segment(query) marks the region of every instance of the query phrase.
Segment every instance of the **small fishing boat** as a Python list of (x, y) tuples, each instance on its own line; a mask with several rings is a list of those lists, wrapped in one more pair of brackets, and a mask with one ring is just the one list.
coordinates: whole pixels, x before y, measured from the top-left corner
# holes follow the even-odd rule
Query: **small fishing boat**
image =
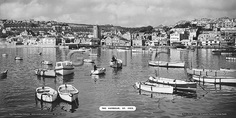
[(55, 70), (56, 72), (57, 73), (61, 75), (66, 75), (74, 73), (74, 69), (73, 65), (71, 61), (63, 61), (61, 62), (56, 62)]
[(98, 54), (92, 53), (90, 53), (89, 56), (98, 56)]
[(36, 88), (36, 97), (40, 100), (47, 102), (51, 102), (55, 101), (58, 95), (58, 92), (50, 87), (40, 87)]
[(76, 100), (77, 98), (78, 100), (78, 97), (79, 91), (73, 86), (69, 84), (62, 84), (64, 85), (60, 85), (58, 88), (58, 92), (61, 99), (67, 101), (68, 102), (72, 102)]
[(236, 60), (236, 57), (226, 57), (226, 60)]
[(39, 76), (50, 77), (56, 77), (56, 72), (54, 70), (42, 69), (35, 69), (35, 74)]
[(0, 73), (0, 77), (1, 79), (7, 77), (7, 74), (8, 70), (6, 70)]
[(91, 74), (94, 75), (105, 74), (106, 69), (104, 68), (98, 68), (94, 71), (95, 70), (91, 70)]
[(170, 68), (185, 68), (185, 63), (181, 62), (172, 62), (158, 61), (150, 61), (149, 64), (151, 66), (167, 67)]
[(7, 57), (9, 55), (5, 53), (1, 55), (4, 57)]
[(118, 59), (115, 60), (117, 61), (111, 61), (110, 63), (110, 67), (117, 68), (122, 68), (122, 60)]
[(83, 61), (87, 63), (94, 63), (94, 60), (90, 59), (84, 59)]
[(231, 71), (223, 70), (218, 70), (204, 69), (198, 69), (194, 68), (190, 69), (188, 68), (186, 69), (188, 74), (202, 76), (234, 76), (232, 77), (236, 76), (236, 73)]
[(135, 85), (137, 88), (142, 90), (150, 92), (163, 93), (167, 93), (172, 94), (174, 90), (174, 87), (168, 85), (158, 84), (147, 82), (136, 82)]
[(225, 76), (221, 77), (209, 76), (198, 76), (194, 75), (192, 78), (193, 80), (203, 82), (209, 83), (220, 84), (236, 84), (236, 78), (232, 77), (223, 77)]
[(221, 71), (227, 71), (232, 72), (236, 72), (236, 69), (226, 68), (220, 68)]
[(170, 85), (174, 87), (181, 88), (197, 88), (197, 83), (195, 82), (188, 82), (181, 80), (166, 78), (160, 77), (156, 77), (150, 76), (148, 80), (150, 81), (148, 82), (152, 82), (160, 84)]
[(16, 55), (15, 60), (23, 60), (23, 58), (18, 56), (17, 57)]
[(47, 65), (52, 65), (52, 63), (53, 62), (44, 60), (43, 59), (42, 64)]

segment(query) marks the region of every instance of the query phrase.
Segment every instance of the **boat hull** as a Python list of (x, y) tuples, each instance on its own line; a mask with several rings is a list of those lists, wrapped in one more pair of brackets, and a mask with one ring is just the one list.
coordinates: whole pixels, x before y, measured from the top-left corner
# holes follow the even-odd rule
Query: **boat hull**
[(170, 68), (185, 68), (185, 63), (179, 62), (171, 62), (157, 61), (150, 61), (149, 64), (151, 66), (167, 67)]
[(188, 67), (187, 72), (188, 74), (202, 76), (230, 76), (235, 77), (236, 75), (236, 73), (234, 72), (220, 70), (216, 70), (204, 69), (189, 69)]
[(84, 59), (84, 62), (89, 63), (94, 63), (94, 60), (90, 59)]
[(47, 65), (52, 65), (52, 62), (50, 61), (42, 61), (42, 64)]
[(58, 92), (61, 99), (68, 102), (72, 102), (76, 100), (77, 98), (78, 100), (78, 96), (79, 92), (74, 86), (67, 84), (65, 85), (64, 83), (62, 86), (61, 84), (58, 88)]
[(91, 74), (95, 75), (104, 74), (105, 74), (106, 69), (104, 68), (98, 68), (98, 69), (94, 71), (95, 70), (91, 70)]
[(72, 69), (56, 69), (56, 73), (62, 75), (68, 75), (74, 73), (74, 68)]
[(152, 82), (160, 84), (170, 85), (176, 88), (197, 88), (197, 83), (195, 82), (188, 82), (180, 80), (172, 79), (168, 78), (156, 77), (158, 78), (150, 76), (149, 79), (150, 82)]
[(136, 82), (135, 85), (137, 88), (145, 91), (159, 93), (165, 93), (172, 94), (174, 90), (175, 89), (171, 86), (158, 84), (159, 85), (155, 84), (157, 85), (153, 85), (149, 83), (147, 85), (147, 82)]
[(204, 82), (208, 83), (221, 84), (236, 84), (236, 78), (221, 78), (217, 77), (213, 78), (215, 77), (211, 77), (205, 76), (206, 77), (197, 76), (193, 76), (192, 79), (196, 81)]
[(55, 90), (49, 87), (44, 87), (44, 90), (42, 87), (38, 87), (36, 90), (36, 97), (40, 100), (47, 102), (52, 102), (56, 100), (58, 95), (58, 92)]
[(35, 72), (35, 74), (39, 76), (52, 77), (56, 77), (56, 74), (54, 70), (48, 70), (36, 69)]
[(111, 60), (110, 64), (110, 67), (117, 68), (122, 68), (122, 60), (119, 59), (118, 58), (116, 62), (112, 62)]

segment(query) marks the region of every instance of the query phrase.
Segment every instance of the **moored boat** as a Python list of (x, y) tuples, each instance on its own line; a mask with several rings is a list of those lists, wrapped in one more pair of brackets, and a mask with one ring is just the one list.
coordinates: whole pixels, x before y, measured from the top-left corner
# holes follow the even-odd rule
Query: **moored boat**
[(181, 80), (166, 78), (160, 77), (156, 77), (150, 76), (148, 80), (151, 82), (157, 83), (159, 84), (163, 84), (170, 85), (174, 87), (181, 88), (197, 88), (197, 83), (195, 82), (188, 82)]
[(187, 68), (187, 73), (192, 75), (205, 76), (230, 76), (235, 77), (236, 75), (236, 73), (234, 72), (223, 70), (218, 70), (204, 69), (199, 69), (193, 68), (191, 69)]
[(6, 70), (0, 73), (0, 78), (3, 79), (1, 78), (6, 78), (7, 76), (7, 74), (8, 70)]
[(226, 60), (236, 60), (236, 57), (226, 57)]
[(73, 65), (71, 61), (63, 61), (61, 62), (56, 62), (55, 70), (56, 72), (57, 73), (61, 75), (66, 75), (74, 73), (74, 69)]
[(3, 56), (4, 57), (8, 56), (9, 55), (5, 53), (1, 55)]
[(91, 70), (91, 74), (96, 75), (101, 74), (105, 74), (106, 69), (104, 68), (98, 68), (95, 70)]
[(223, 49), (213, 50), (212, 53), (214, 55), (229, 54), (236, 54), (236, 49), (234, 48), (226, 48), (228, 49)]
[(172, 62), (158, 61), (150, 61), (149, 64), (151, 66), (167, 67), (170, 68), (185, 68), (185, 63), (181, 62)]
[(222, 71), (235, 72), (236, 72), (236, 69), (226, 68), (220, 68), (221, 72)]
[(58, 92), (61, 99), (67, 101), (68, 102), (72, 102), (76, 100), (77, 98), (78, 100), (78, 97), (79, 91), (73, 86), (69, 84), (62, 84), (64, 85), (60, 85), (58, 88)]
[(47, 65), (52, 65), (52, 63), (53, 62), (44, 60), (43, 59), (42, 64)]
[(192, 78), (193, 80), (198, 81), (209, 83), (220, 84), (236, 84), (236, 78), (232, 77), (221, 77), (207, 76), (198, 76), (194, 75)]
[(174, 90), (174, 87), (167, 85), (159, 84), (155, 84), (148, 82), (136, 82), (135, 85), (137, 88), (142, 90), (150, 92), (163, 93), (167, 93), (172, 94)]
[(98, 56), (98, 54), (94, 53), (90, 53), (89, 56)]
[(117, 68), (122, 68), (122, 60), (118, 59), (115, 60), (117, 61), (111, 61), (110, 63), (110, 67)]
[(16, 55), (15, 60), (23, 60), (23, 58), (18, 56), (17, 57)]
[(92, 59), (84, 59), (83, 61), (87, 63), (94, 63), (94, 60)]
[(55, 101), (58, 95), (58, 92), (50, 87), (40, 87), (36, 88), (36, 97), (40, 100), (47, 102), (51, 102)]
[(39, 76), (52, 77), (56, 77), (56, 72), (54, 70), (42, 69), (35, 69), (35, 74)]

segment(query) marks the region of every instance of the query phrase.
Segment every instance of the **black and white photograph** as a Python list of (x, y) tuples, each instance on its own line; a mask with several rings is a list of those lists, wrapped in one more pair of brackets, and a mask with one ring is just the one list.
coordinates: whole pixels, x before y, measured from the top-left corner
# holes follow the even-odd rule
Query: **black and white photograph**
[(235, 118), (236, 100), (236, 0), (230, 0), (0, 0), (0, 118)]

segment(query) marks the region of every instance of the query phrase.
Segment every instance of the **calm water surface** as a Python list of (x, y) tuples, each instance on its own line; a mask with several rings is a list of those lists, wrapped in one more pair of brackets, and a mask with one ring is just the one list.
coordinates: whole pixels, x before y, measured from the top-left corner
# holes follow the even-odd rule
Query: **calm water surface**
[[(159, 75), (157, 76), (186, 80), (190, 80), (184, 69), (160, 68), (148, 66), (148, 62), (154, 58), (150, 52), (137, 49), (141, 51), (118, 51), (115, 49), (93, 49), (92, 53), (98, 53), (98, 57), (89, 57), (88, 53), (80, 54), (75, 54), (71, 57), (77, 59), (77, 56), (94, 59), (98, 66), (106, 68), (106, 74), (99, 76), (90, 76), (90, 72), (94, 65), (85, 63), (83, 65), (75, 67), (75, 73), (67, 76), (58, 76), (55, 78), (42, 78), (35, 75), (33, 70), (37, 68), (54, 68), (55, 62), (65, 60), (67, 60), (68, 49), (50, 48), (0, 48), (0, 70), (9, 69), (7, 78), (0, 79), (0, 117), (46, 117), (63, 118), (67, 117), (104, 118), (145, 118), (165, 118), (188, 117), (193, 118), (198, 117), (200, 118), (205, 117), (220, 118), (224, 117), (229, 118), (235, 116), (236, 100), (236, 87), (232, 86), (217, 86), (199, 83), (196, 94), (189, 94), (185, 93), (181, 94), (153, 94), (146, 92), (140, 92), (132, 87), (136, 81), (146, 81), (150, 75)], [(200, 49), (193, 51), (181, 51), (174, 49), (157, 49), (168, 53), (162, 53), (154, 60), (173, 61), (179, 61), (186, 62), (188, 67), (216, 69), (223, 67), (232, 68), (236, 69), (236, 62), (229, 62), (225, 60), (225, 55), (216, 56), (211, 54), (212, 49)], [(79, 104), (74, 103), (70, 104), (59, 99), (53, 103), (47, 103), (39, 101), (35, 98), (35, 88), (45, 85), (57, 89), (58, 86), (64, 83), (73, 84), (79, 91)], [(99, 111), (99, 106), (135, 106), (137, 111), (129, 112), (104, 112)], [(109, 67), (109, 62), (113, 54), (123, 60), (124, 65), (123, 69), (114, 69)], [(54, 62), (53, 66), (40, 65), (42, 60), (50, 60)], [(14, 56), (23, 56), (23, 61), (17, 61), (14, 60)], [(7, 57), (2, 56), (3, 53), (8, 53)], [(42, 51), (42, 56), (37, 54)]]

